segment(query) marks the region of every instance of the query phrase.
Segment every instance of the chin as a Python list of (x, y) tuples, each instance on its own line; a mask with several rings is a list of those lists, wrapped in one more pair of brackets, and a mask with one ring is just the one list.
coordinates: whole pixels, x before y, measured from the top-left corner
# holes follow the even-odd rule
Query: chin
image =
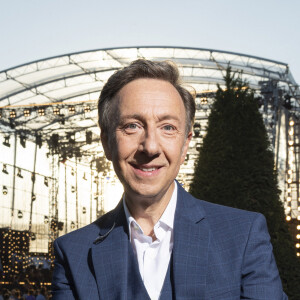
[(155, 186), (154, 184), (148, 183), (150, 184), (140, 183), (135, 184), (137, 185), (129, 186), (129, 189), (125, 189), (125, 193), (127, 193), (132, 196), (130, 197), (149, 198), (155, 198), (159, 196), (163, 196), (168, 190), (173, 181), (169, 184), (168, 184), (161, 186)]

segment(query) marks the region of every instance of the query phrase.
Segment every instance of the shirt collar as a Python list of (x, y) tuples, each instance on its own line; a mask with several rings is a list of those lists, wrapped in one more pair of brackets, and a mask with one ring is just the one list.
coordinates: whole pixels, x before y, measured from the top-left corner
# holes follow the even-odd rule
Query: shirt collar
[[(174, 180), (175, 185), (171, 198), (166, 208), (158, 222), (166, 224), (169, 228), (173, 230), (174, 224), (174, 219), (177, 201), (177, 191), (178, 189), (177, 184)], [(128, 225), (129, 231), (129, 235), (131, 238), (131, 224), (133, 221), (133, 224), (138, 226), (140, 228), (141, 232), (143, 232), (141, 228), (134, 218), (131, 216), (126, 204), (125, 198), (125, 194), (124, 192), (123, 199), (123, 205)]]

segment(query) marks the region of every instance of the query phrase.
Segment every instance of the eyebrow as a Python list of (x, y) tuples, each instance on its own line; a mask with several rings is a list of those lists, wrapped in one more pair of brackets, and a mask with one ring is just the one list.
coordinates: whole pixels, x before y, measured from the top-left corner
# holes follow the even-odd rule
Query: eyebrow
[[(142, 121), (146, 120), (145, 119), (142, 115), (138, 114), (129, 114), (120, 117), (120, 121), (122, 124), (125, 120), (130, 119), (136, 119)], [(177, 116), (169, 114), (166, 115), (158, 116), (159, 121), (170, 120), (182, 121)]]

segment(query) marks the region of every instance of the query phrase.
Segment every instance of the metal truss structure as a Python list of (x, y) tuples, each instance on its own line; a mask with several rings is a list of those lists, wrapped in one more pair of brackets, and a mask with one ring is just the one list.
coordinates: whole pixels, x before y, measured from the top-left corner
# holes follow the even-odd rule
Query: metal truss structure
[[(99, 142), (99, 130), (97, 124), (97, 99), (106, 80), (116, 71), (138, 58), (156, 60), (172, 60), (178, 65), (185, 84), (196, 92), (196, 102), (197, 108), (193, 139), (186, 160), (177, 179), (188, 187), (193, 175), (193, 170), (199, 147), (205, 134), (207, 119), (217, 86), (224, 86), (223, 78), (229, 65), (233, 72), (238, 72), (256, 92), (274, 153), (276, 170), (278, 170), (280, 187), (283, 191), (283, 199), (288, 219), (300, 219), (299, 167), (300, 153), (299, 107), (300, 99), (300, 90), (290, 71), (289, 66), (285, 63), (243, 54), (207, 49), (172, 47), (130, 47), (128, 48), (117, 48), (101, 49), (67, 54), (40, 60), (14, 67), (0, 72), (0, 130), (4, 137), (4, 144), (9, 142), (10, 137), (18, 137), (21, 143), (30, 140), (40, 147), (47, 147), (50, 155), (56, 156), (61, 161), (80, 158), (104, 176), (109, 167), (102, 159), (103, 150)], [(51, 195), (53, 206), (50, 217), (57, 220), (55, 183), (53, 178)], [(58, 175), (53, 165), (52, 178)]]

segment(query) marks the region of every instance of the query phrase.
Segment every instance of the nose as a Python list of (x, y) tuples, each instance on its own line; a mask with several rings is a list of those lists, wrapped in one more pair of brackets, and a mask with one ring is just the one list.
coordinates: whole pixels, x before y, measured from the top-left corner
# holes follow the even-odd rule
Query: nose
[(147, 154), (147, 156), (151, 157), (159, 155), (160, 151), (160, 147), (159, 138), (157, 134), (155, 129), (150, 129), (150, 128), (146, 130), (145, 131), (142, 138), (141, 137), (140, 147), (140, 151), (146, 154)]

